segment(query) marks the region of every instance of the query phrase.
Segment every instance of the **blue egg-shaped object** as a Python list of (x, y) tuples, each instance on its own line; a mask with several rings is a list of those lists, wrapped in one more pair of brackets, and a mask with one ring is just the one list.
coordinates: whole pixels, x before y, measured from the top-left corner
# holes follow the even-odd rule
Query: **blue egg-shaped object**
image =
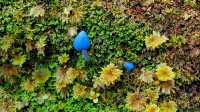
[(86, 32), (85, 31), (81, 31), (75, 38), (73, 43), (73, 47), (78, 51), (86, 50), (90, 48), (90, 43), (89, 38)]
[(132, 63), (128, 62), (124, 62), (124, 66), (127, 71), (130, 72), (136, 68), (136, 65)]

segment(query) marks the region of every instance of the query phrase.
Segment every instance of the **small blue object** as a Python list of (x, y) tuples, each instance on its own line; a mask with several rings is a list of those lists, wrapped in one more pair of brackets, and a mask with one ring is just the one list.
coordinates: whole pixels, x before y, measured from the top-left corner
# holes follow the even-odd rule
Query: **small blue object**
[(85, 31), (81, 31), (75, 38), (73, 43), (73, 47), (78, 51), (86, 50), (90, 48), (90, 43), (87, 33)]
[(124, 66), (128, 73), (129, 72), (131, 72), (134, 68), (135, 70), (136, 65), (132, 63), (128, 62), (124, 62)]
[(73, 43), (73, 47), (78, 51), (81, 51), (83, 57), (85, 61), (89, 61), (89, 57), (87, 52), (87, 49), (91, 48), (90, 47), (90, 43), (87, 33), (85, 31), (81, 31), (75, 38)]

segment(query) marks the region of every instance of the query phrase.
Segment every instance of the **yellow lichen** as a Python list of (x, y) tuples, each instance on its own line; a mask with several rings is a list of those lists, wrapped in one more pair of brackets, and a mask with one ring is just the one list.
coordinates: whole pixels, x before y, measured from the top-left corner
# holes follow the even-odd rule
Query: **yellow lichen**
[(162, 44), (168, 40), (168, 38), (167, 37), (163, 35), (162, 37), (159, 32), (155, 32), (154, 30), (153, 34), (145, 38), (145, 43), (146, 47), (150, 49), (154, 49), (158, 47)]
[(161, 63), (163, 64), (160, 64), (157, 66), (156, 73), (157, 78), (161, 81), (164, 81), (171, 80), (175, 77), (175, 73), (173, 72), (171, 67), (167, 66), (165, 63)]
[(99, 78), (100, 83), (104, 85), (108, 86), (112, 84), (116, 81), (119, 80), (121, 73), (122, 75), (122, 70), (118, 69), (117, 66), (114, 65), (114, 64), (110, 64), (105, 67), (101, 69), (103, 70), (100, 72), (101, 74)]
[(45, 12), (44, 8), (40, 5), (32, 7), (30, 11), (30, 15), (35, 17), (44, 16)]
[(146, 101), (144, 97), (138, 92), (136, 92), (134, 93), (128, 94), (127, 99), (127, 108), (132, 111), (141, 111), (145, 109), (146, 105)]
[(147, 71), (143, 69), (142, 70), (141, 69), (142, 73), (139, 78), (141, 80), (147, 83), (153, 82), (153, 78), (154, 74), (152, 71)]
[(78, 70), (73, 68), (69, 68), (66, 70), (62, 68), (60, 68), (57, 70), (56, 77), (56, 81), (55, 85), (58, 92), (59, 92), (66, 88), (67, 86), (68, 85), (73, 83), (75, 79), (81, 79), (81, 80), (85, 78), (85, 72), (83, 70), (79, 70), (78, 68)]
[(147, 105), (147, 106), (144, 112), (159, 112), (159, 107), (155, 104), (151, 104)]
[(165, 102), (160, 105), (160, 112), (176, 112), (177, 110), (177, 106), (175, 102), (173, 101), (168, 101), (170, 102)]

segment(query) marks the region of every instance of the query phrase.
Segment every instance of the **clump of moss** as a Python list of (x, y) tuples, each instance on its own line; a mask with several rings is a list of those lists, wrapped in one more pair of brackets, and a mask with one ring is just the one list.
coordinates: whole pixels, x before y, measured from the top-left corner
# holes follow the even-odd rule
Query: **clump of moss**
[(13, 66), (14, 65), (18, 65), (21, 66), (26, 60), (26, 55), (18, 55), (14, 56), (14, 57), (12, 61)]
[(68, 24), (68, 22), (72, 24), (76, 24), (80, 22), (84, 15), (84, 11), (83, 7), (76, 7), (76, 8), (71, 6), (67, 6), (69, 7), (64, 8), (63, 15), (61, 15), (61, 19), (63, 22), (67, 22)]
[(163, 82), (160, 84), (161, 92), (166, 94), (170, 94), (172, 90), (173, 89), (175, 84), (174, 85), (174, 80), (169, 80), (164, 82)]
[(167, 101), (169, 102), (164, 102), (160, 104), (160, 112), (176, 112), (177, 110), (177, 104), (173, 101)]
[(74, 80), (78, 78), (79, 79), (83, 80), (85, 77), (85, 72), (82, 70), (72, 68), (68, 68), (67, 70), (62, 69), (64, 68), (60, 68), (57, 70), (56, 77), (56, 83), (55, 85), (58, 92), (60, 92), (67, 87), (67, 85), (71, 84), (75, 81)]
[(147, 106), (144, 112), (159, 112), (160, 109), (159, 108), (156, 104), (151, 104), (147, 105)]
[(67, 34), (70, 38), (76, 35), (77, 33), (77, 27), (73, 26), (74, 27), (70, 27), (68, 30), (68, 33)]
[(30, 92), (33, 92), (34, 90), (37, 86), (36, 82), (33, 80), (29, 80), (25, 81), (22, 85), (23, 90)]
[(144, 95), (147, 100), (151, 103), (156, 103), (158, 101), (160, 90), (159, 92), (159, 88), (155, 88), (153, 89), (149, 88), (145, 90), (144, 91)]
[(146, 99), (140, 94), (142, 93), (137, 92), (129, 94), (128, 95), (126, 100), (128, 100), (126, 102), (128, 103), (126, 104), (128, 109), (132, 111), (141, 111), (145, 109), (146, 105)]
[(60, 64), (62, 64), (67, 63), (69, 59), (69, 55), (65, 54), (62, 54), (62, 55), (58, 57), (58, 60)]
[(145, 38), (145, 43), (146, 47), (150, 49), (154, 49), (158, 47), (162, 44), (168, 40), (168, 38), (167, 37), (163, 35), (161, 36), (159, 32), (157, 32), (153, 31), (153, 32), (154, 33), (149, 36)]
[(171, 67), (168, 66), (164, 63), (160, 64), (157, 66), (156, 72), (156, 75), (158, 79), (158, 80), (162, 81), (166, 81), (171, 80), (175, 77), (175, 73), (173, 72)]
[(0, 108), (2, 112), (15, 112), (16, 110), (15, 103), (9, 98), (3, 98), (5, 99), (0, 99)]
[(142, 73), (139, 78), (141, 80), (147, 83), (150, 83), (154, 81), (153, 78), (155, 74), (151, 71), (146, 70), (142, 69), (142, 71), (141, 69)]
[(45, 12), (45, 10), (41, 5), (37, 5), (37, 6), (32, 7), (30, 11), (30, 15), (36, 17), (42, 16), (40, 17), (44, 16)]
[(115, 83), (115, 81), (119, 80), (120, 77), (122, 73), (122, 70), (118, 69), (116, 65), (115, 67), (115, 65), (111, 63), (112, 64), (110, 64), (105, 67), (101, 69), (103, 70), (99, 73), (101, 73), (99, 79), (98, 77), (95, 83), (95, 85), (98, 85), (96, 86), (100, 85), (104, 85), (108, 86)]
[(35, 45), (38, 51), (38, 54), (40, 54), (44, 55), (44, 49), (46, 45), (46, 36), (45, 38), (44, 36), (40, 38), (36, 43), (36, 45)]
[(34, 70), (32, 74), (33, 76), (33, 80), (37, 83), (44, 83), (50, 78), (51, 74), (51, 73), (48, 68), (44, 67), (44, 68), (35, 69), (35, 72)]
[(19, 68), (10, 64), (4, 64), (4, 65), (0, 67), (0, 76), (2, 76), (6, 79), (9, 79), (13, 77), (18, 76), (20, 75), (19, 70)]
[(6, 36), (0, 39), (0, 47), (2, 50), (7, 52), (9, 48), (12, 48), (10, 47), (14, 44), (15, 40), (14, 37), (13, 37), (9, 35)]
[(77, 99), (83, 98), (87, 98), (87, 92), (88, 94), (87, 89), (87, 87), (79, 84), (75, 84), (77, 85), (73, 86), (73, 97)]

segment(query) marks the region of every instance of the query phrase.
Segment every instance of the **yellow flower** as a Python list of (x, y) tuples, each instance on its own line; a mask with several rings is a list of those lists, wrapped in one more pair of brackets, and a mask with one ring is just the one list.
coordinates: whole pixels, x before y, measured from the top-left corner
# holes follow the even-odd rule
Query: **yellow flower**
[(154, 74), (152, 71), (145, 71), (144, 69), (140, 70), (142, 71), (142, 73), (139, 78), (141, 80), (147, 83), (153, 82), (153, 78)]
[(62, 55), (58, 57), (58, 60), (60, 64), (64, 64), (64, 63), (68, 62), (69, 58), (69, 55), (65, 54), (62, 54)]
[(166, 94), (170, 94), (172, 89), (174, 86), (174, 80), (167, 80), (169, 81), (164, 81), (166, 82), (161, 83), (160, 88), (161, 86), (161, 92)]
[(165, 102), (160, 105), (160, 112), (176, 112), (177, 110), (177, 106), (175, 102), (173, 101), (168, 101), (170, 102)]
[(162, 37), (159, 32), (155, 32), (154, 30), (153, 34), (145, 38), (145, 44), (147, 48), (151, 49), (155, 49), (156, 48), (168, 40), (168, 38), (167, 37), (163, 35)]
[(35, 17), (44, 16), (45, 12), (45, 11), (42, 7), (41, 5), (37, 5), (39, 6), (32, 7), (30, 11), (30, 15)]
[(14, 59), (12, 61), (13, 66), (14, 65), (18, 65), (21, 66), (26, 60), (26, 55), (18, 55), (14, 56)]
[(99, 78), (99, 81), (104, 85), (108, 86), (112, 84), (119, 79), (121, 74), (122, 74), (122, 70), (118, 69), (117, 68), (114, 64), (110, 64), (108, 65), (102, 69), (101, 74)]
[(164, 81), (171, 80), (175, 77), (175, 73), (173, 72), (171, 67), (167, 66), (165, 63), (161, 63), (163, 64), (160, 64), (157, 66), (156, 73), (157, 78), (161, 81)]
[(144, 110), (146, 105), (146, 101), (142, 95), (138, 92), (134, 92), (136, 93), (128, 94), (127, 99), (127, 108), (132, 111), (140, 111)]
[(76, 84), (73, 88), (73, 92), (74, 98), (78, 99), (81, 98), (85, 98), (83, 97), (87, 98), (87, 92), (88, 94), (87, 89), (87, 87), (79, 84)]
[(155, 104), (150, 104), (149, 106), (148, 104), (145, 110), (145, 112), (159, 112), (159, 107)]

